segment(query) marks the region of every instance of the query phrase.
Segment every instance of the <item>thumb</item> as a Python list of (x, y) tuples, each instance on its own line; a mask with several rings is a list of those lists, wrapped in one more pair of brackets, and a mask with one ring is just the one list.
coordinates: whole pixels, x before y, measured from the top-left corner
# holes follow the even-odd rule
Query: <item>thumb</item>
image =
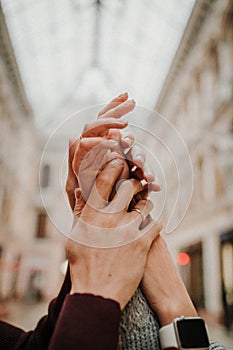
[(143, 232), (144, 230), (145, 235), (145, 239), (148, 246), (148, 250), (151, 247), (154, 241), (158, 236), (160, 233), (162, 229), (162, 223), (159, 221), (153, 221), (153, 220), (141, 231)]

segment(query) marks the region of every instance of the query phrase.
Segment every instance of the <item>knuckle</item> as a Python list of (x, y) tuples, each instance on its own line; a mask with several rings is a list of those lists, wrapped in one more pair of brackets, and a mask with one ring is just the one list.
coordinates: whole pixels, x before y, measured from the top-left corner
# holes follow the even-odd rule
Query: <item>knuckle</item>
[(101, 173), (97, 178), (96, 181), (97, 186), (106, 186), (109, 182), (109, 178), (108, 174)]

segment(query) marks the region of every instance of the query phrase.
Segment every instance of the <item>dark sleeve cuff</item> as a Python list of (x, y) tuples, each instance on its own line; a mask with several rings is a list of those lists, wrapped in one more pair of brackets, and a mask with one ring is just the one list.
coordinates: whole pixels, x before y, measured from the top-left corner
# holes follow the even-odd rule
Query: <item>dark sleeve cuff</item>
[(119, 327), (121, 312), (119, 304), (115, 301), (96, 296), (89, 294), (74, 294), (72, 295), (67, 295), (61, 311), (52, 337), (49, 349), (51, 350), (66, 349), (73, 350), (71, 349), (94, 350), (100, 349), (111, 350), (117, 349)]

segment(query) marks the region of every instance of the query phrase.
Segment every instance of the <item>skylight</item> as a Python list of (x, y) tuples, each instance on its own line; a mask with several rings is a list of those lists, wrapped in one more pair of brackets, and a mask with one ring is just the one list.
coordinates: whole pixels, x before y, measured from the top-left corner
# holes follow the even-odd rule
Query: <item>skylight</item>
[(2, 0), (2, 5), (15, 54), (27, 95), (39, 125), (44, 126), (56, 117), (70, 103), (77, 109), (81, 106), (96, 103), (103, 103), (116, 94), (126, 91), (142, 105), (153, 108), (161, 89), (196, 0), (77, 0)]

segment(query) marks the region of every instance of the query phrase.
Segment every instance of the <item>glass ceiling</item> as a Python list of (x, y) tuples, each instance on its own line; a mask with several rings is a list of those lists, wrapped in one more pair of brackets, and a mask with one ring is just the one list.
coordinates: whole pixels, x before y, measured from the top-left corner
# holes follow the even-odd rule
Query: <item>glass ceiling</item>
[(129, 92), (130, 96), (136, 99), (137, 103), (149, 107), (153, 107), (159, 94), (196, 0), (37, 0), (1, 0), (2, 5), (13, 46), (27, 95), (39, 125), (44, 127), (69, 105), (75, 106), (76, 110), (86, 105), (103, 103), (113, 96), (125, 91)]

